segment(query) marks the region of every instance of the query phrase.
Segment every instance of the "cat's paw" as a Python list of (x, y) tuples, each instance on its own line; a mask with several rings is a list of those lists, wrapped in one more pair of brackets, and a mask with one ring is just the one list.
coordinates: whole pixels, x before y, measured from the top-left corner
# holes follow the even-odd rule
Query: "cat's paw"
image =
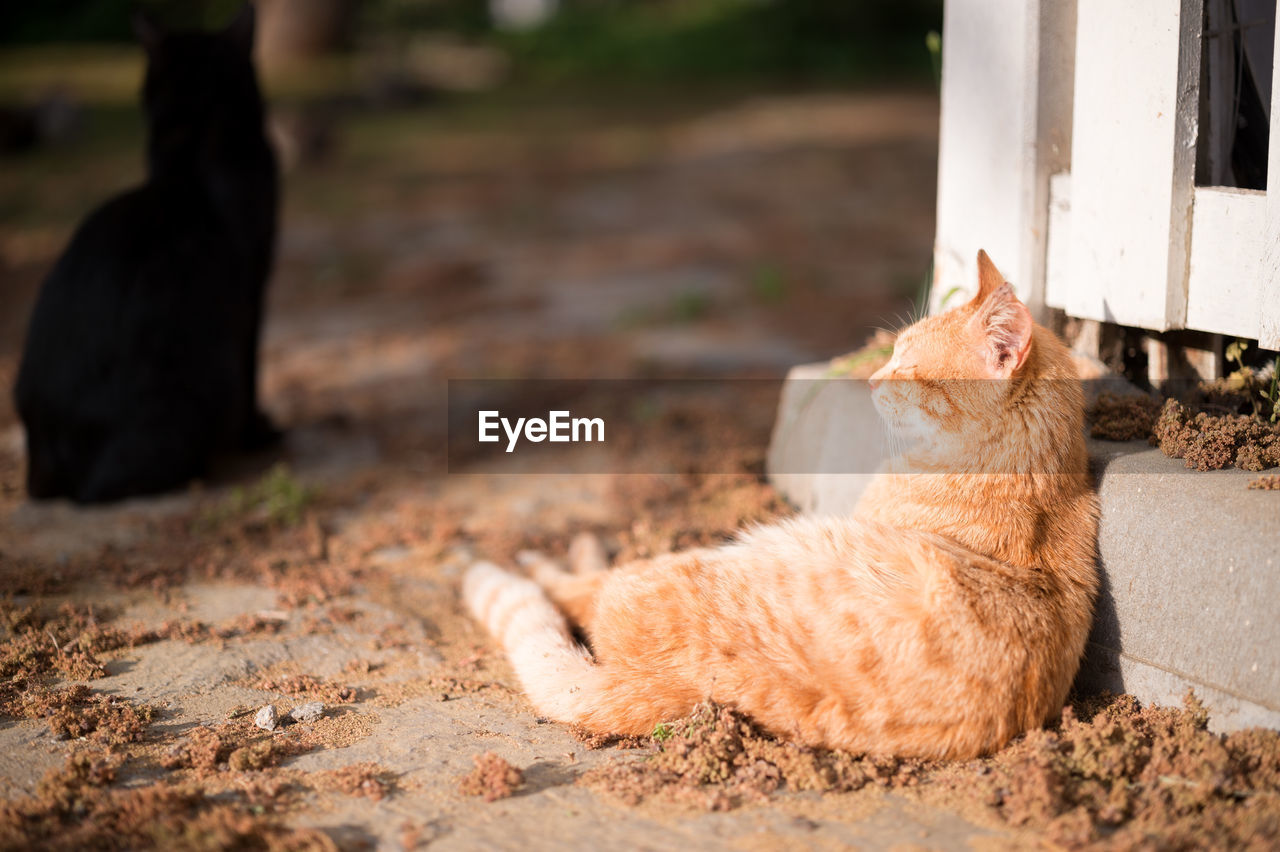
[(600, 538), (593, 534), (584, 532), (575, 536), (570, 545), (568, 556), (571, 571), (576, 574), (588, 574), (608, 570), (608, 557)]
[(539, 551), (525, 549), (517, 552), (515, 556), (516, 563), (521, 567), (529, 571), (534, 571), (540, 564), (547, 564), (555, 566), (555, 562), (551, 558)]
[(528, 572), (535, 582), (544, 588), (553, 588), (570, 575), (560, 564), (540, 552), (529, 550), (523, 550), (516, 554), (516, 562)]

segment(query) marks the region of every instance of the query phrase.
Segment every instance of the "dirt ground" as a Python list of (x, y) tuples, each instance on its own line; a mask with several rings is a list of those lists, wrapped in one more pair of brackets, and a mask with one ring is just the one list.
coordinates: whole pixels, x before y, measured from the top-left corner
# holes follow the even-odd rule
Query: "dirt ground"
[[(669, 410), (646, 453), (696, 438), (733, 456), (677, 477), (572, 473), (529, 475), (446, 465), (446, 379), (464, 377), (782, 376), (787, 366), (855, 349), (875, 326), (894, 326), (929, 271), (938, 103), (927, 94), (722, 96), (691, 107), (549, 111), (457, 123), (431, 114), (358, 117), (337, 126), (330, 156), (291, 171), (262, 369), (265, 407), (289, 433), (280, 454), (238, 462), (186, 493), (91, 510), (23, 500), (21, 435), (9, 398), (22, 326), (38, 283), (75, 220), (76, 168), (47, 178), (49, 207), (4, 220), (4, 290), (0, 307), (0, 617), (0, 847), (397, 848), (948, 848), (1102, 844), (1121, 835), (1132, 848), (1174, 848), (1211, 837), (1194, 814), (1217, 813), (1198, 798), (1182, 835), (1163, 824), (1115, 835), (1148, 801), (1135, 794), (1159, 737), (1139, 725), (1145, 757), (1112, 772), (1120, 793), (1063, 795), (1092, 770), (1054, 763), (1069, 741), (1126, 742), (1138, 710), (1116, 708), (1115, 737), (1086, 718), (993, 761), (926, 767), (799, 755), (740, 730), (733, 716), (678, 724), (641, 743), (600, 743), (538, 718), (516, 689), (509, 667), (458, 605), (459, 574), (480, 555), (509, 565), (524, 547), (562, 556), (575, 532), (597, 532), (617, 560), (723, 539), (743, 524), (790, 512), (759, 475), (776, 401), (765, 383), (733, 418), (703, 417), (695, 403)], [(1266, 737), (1223, 752), (1224, 779), (1250, 759), (1265, 783), (1186, 781), (1211, 793), (1237, 839), (1276, 839), (1280, 750)], [(701, 754), (703, 730), (732, 730), (737, 744), (706, 778), (670, 755)], [(256, 711), (270, 702), (282, 716), (313, 701), (322, 704), (268, 732), (254, 726)], [(1176, 792), (1184, 766), (1155, 771)], [(126, 152), (108, 185), (131, 177)], [(0, 178), (16, 194), (24, 177)]]

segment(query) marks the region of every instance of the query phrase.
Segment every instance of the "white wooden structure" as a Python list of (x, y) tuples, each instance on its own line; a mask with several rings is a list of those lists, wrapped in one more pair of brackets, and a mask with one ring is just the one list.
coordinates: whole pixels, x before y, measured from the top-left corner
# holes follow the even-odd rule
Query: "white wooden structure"
[(1033, 309), (1062, 308), (1071, 316), (1160, 331), (1183, 328), (1258, 340), (1263, 348), (1280, 349), (1280, 74), (1276, 74), (1271, 39), (1265, 39), (1269, 86), (1271, 133), (1266, 191), (1195, 185), (1200, 123), (1205, 4), (1226, 3), (1274, 17), (1274, 0), (946, 0), (943, 36), (942, 95), (934, 299), (936, 308), (951, 286), (973, 284), (976, 248), (985, 247)]

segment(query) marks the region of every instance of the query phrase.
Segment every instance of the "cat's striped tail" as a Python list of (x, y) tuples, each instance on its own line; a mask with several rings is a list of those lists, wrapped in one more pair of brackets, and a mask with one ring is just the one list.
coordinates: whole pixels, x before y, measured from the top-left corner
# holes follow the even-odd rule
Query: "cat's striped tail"
[(587, 650), (570, 635), (567, 622), (535, 582), (509, 573), (488, 562), (478, 562), (467, 571), (463, 584), (463, 597), (472, 614), (502, 646), (526, 693), (537, 710), (551, 720), (569, 723), (579, 722), (589, 706), (600, 674)]

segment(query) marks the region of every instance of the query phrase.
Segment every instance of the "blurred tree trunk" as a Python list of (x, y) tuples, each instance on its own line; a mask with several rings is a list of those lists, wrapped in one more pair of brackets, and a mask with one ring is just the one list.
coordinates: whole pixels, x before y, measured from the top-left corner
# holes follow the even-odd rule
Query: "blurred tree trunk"
[(257, 38), (257, 58), (261, 66), (268, 69), (284, 66), (319, 55), (343, 46), (348, 42), (357, 0), (256, 0), (259, 18), (259, 30)]

